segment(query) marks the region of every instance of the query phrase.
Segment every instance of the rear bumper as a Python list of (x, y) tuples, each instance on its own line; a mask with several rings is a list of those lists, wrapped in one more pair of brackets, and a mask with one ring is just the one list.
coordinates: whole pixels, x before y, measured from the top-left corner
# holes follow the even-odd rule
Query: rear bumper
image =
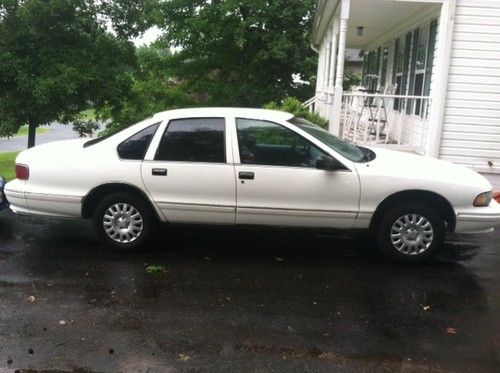
[(460, 233), (477, 233), (486, 231), (490, 231), (494, 228), (500, 225), (500, 204), (493, 200), (488, 207), (473, 207), (470, 209), (457, 213), (455, 232)]
[(10, 204), (10, 209), (14, 212), (20, 214), (37, 215), (58, 217), (71, 218), (81, 218), (81, 209), (82, 197), (78, 196), (56, 195), (41, 193), (34, 193), (26, 190), (26, 182), (16, 179), (6, 184), (5, 189), (5, 193)]

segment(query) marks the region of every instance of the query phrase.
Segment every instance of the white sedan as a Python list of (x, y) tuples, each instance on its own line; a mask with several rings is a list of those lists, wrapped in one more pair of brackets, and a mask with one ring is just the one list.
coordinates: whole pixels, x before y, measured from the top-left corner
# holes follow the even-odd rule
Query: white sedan
[(108, 244), (122, 250), (137, 249), (149, 239), (158, 221), (172, 223), (282, 226), (351, 229), (371, 229), (384, 254), (393, 259), (415, 263), (430, 258), (443, 244), (446, 231), (465, 232), (487, 231), (500, 224), (500, 204), (492, 198), (492, 187), (486, 179), (472, 170), (439, 160), (383, 149), (358, 147), (344, 142), (319, 127), (288, 113), (258, 109), (202, 108), (175, 110), (159, 113), (110, 137), (62, 141), (38, 146), (20, 153), (16, 160), (16, 179), (7, 184), (5, 190), (11, 209), (17, 213), (60, 217), (92, 219), (99, 237)]

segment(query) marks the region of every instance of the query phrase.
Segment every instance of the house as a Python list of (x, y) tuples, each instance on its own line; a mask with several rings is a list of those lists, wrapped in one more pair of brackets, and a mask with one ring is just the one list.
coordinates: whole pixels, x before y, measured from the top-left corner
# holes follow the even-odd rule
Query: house
[[(494, 183), (500, 184), (500, 0), (319, 0), (312, 33), (312, 48), (319, 53), (316, 95), (306, 103), (309, 107), (329, 119), (331, 132), (356, 143), (365, 143), (393, 147), (447, 160), (467, 166), (490, 176)], [(363, 86), (345, 93), (342, 88), (345, 66), (345, 52), (348, 48), (363, 50)]]

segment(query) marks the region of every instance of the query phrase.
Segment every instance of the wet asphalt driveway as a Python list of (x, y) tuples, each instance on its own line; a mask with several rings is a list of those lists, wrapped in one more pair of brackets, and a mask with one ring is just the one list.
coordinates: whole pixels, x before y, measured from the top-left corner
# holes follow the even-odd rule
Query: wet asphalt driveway
[[(294, 231), (234, 230), (207, 228), (173, 230), (150, 251), (134, 255), (109, 252), (96, 242), (88, 222), (54, 220), (17, 216), (5, 210), (0, 215), (0, 372), (29, 369), (84, 372), (251, 371), (321, 371), (342, 370), (500, 372), (500, 234), (453, 237), (437, 262), (423, 266), (404, 266), (387, 263), (371, 251), (369, 241), (362, 235)], [(166, 273), (155, 275), (145, 271), (150, 264), (166, 266)]]

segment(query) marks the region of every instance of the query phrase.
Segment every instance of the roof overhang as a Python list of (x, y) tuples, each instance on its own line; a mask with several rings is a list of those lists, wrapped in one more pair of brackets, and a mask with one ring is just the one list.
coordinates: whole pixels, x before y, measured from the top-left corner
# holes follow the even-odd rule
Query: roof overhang
[[(375, 41), (383, 39), (385, 35), (394, 34), (399, 28), (404, 30), (405, 24), (409, 27), (420, 19), (430, 16), (440, 11), (442, 0), (351, 0), (350, 12), (348, 24), (347, 37), (347, 48), (363, 49), (373, 44)], [(333, 17), (338, 10), (341, 0), (319, 0), (316, 15), (314, 21), (311, 41), (313, 45), (319, 46), (323, 37), (327, 31)], [(358, 35), (357, 27), (363, 27), (362, 35)]]

